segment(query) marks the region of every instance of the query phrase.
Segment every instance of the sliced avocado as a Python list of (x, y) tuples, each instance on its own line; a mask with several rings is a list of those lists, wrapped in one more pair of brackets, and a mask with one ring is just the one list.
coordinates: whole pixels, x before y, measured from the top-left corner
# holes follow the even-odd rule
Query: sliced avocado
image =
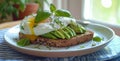
[(69, 30), (66, 26), (63, 30), (67, 32), (70, 36), (71, 37), (75, 36), (74, 35), (71, 30)]
[(78, 29), (79, 29), (81, 34), (86, 32), (85, 28), (82, 26), (78, 24)]
[(76, 23), (75, 25), (75, 23), (71, 23), (69, 24), (70, 28), (71, 28), (77, 33), (84, 33), (86, 31), (85, 28), (80, 25)]
[(43, 37), (53, 39), (57, 39), (57, 37), (56, 37), (50, 33), (45, 33), (47, 34), (40, 35)]
[(66, 39), (70, 39), (70, 35), (65, 31), (63, 29), (59, 29), (59, 30), (63, 35), (64, 33), (64, 35)]
[(67, 28), (72, 32), (75, 37), (76, 35), (76, 34), (74, 30), (68, 26)]
[(62, 38), (61, 37), (58, 33), (55, 32), (57, 31), (53, 31), (50, 33), (54, 35), (58, 38)]
[(56, 30), (55, 32), (59, 35), (60, 38), (65, 39), (64, 33), (63, 35), (60, 31)]
[(78, 34), (79, 33), (82, 33), (80, 34), (84, 33), (82, 28), (78, 28), (79, 30)]
[(81, 28), (83, 32), (81, 33), (85, 33), (86, 31), (87, 30), (83, 27), (81, 27)]
[(77, 25), (70, 24), (69, 27), (70, 25), (70, 29), (71, 28), (77, 33), (79, 33), (80, 32), (78, 27), (77, 26)]
[(77, 26), (72, 24), (70, 24), (69, 27), (72, 28), (76, 33), (77, 31)]

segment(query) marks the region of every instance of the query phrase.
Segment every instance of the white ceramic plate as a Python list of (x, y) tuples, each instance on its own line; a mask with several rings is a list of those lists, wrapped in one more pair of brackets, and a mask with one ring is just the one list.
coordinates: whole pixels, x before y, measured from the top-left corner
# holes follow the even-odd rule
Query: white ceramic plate
[(4, 37), (7, 43), (14, 49), (20, 52), (25, 53), (31, 55), (39, 56), (48, 57), (63, 57), (78, 56), (88, 54), (96, 51), (102, 48), (103, 48), (113, 39), (115, 35), (113, 30), (107, 27), (102, 25), (96, 24), (92, 25), (94, 24), (90, 24), (86, 26), (86, 29), (92, 30), (94, 32), (94, 36), (98, 36), (104, 39), (100, 42), (95, 42), (91, 40), (92, 41), (87, 42), (77, 45), (69, 47), (61, 48), (47, 47), (48, 46), (38, 45), (31, 45), (24, 47), (18, 46), (16, 43), (17, 39), (19, 39), (18, 36), (19, 38), (18, 32), (19, 34), (19, 25), (16, 26), (12, 28), (5, 33)]

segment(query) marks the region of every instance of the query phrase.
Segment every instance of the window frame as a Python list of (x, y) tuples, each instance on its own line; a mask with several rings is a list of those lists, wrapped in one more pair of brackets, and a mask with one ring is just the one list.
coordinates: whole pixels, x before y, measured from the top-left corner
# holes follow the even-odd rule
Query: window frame
[[(59, 8), (57, 9), (61, 9), (61, 8), (69, 10), (75, 18), (79, 20), (79, 19), (83, 18), (83, 9), (82, 9), (84, 5), (84, 0), (53, 0), (53, 4), (54, 4)], [(62, 6), (59, 6), (60, 5)], [(78, 7), (79, 7), (79, 8), (78, 9)]]

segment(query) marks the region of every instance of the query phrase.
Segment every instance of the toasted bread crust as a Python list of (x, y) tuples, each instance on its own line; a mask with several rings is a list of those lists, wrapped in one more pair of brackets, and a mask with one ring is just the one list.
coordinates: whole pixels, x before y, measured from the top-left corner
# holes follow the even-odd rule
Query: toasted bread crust
[[(95, 34), (91, 31), (87, 31), (83, 34), (81, 34), (69, 39), (50, 39), (42, 37), (38, 37), (34, 42), (31, 43), (35, 44), (39, 44), (38, 43), (43, 45), (55, 47), (67, 47), (79, 44), (85, 42), (89, 41), (93, 38), (93, 34)], [(20, 33), (19, 36), (20, 34), (20, 38), (23, 38), (24, 34)]]

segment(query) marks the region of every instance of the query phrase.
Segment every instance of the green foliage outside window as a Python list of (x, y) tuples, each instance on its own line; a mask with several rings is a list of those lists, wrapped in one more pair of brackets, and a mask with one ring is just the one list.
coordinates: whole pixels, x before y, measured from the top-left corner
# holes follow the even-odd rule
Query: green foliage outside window
[(91, 0), (91, 5), (92, 13), (92, 17), (97, 20), (108, 22), (111, 23), (109, 22), (114, 23), (120, 24), (120, 0)]

